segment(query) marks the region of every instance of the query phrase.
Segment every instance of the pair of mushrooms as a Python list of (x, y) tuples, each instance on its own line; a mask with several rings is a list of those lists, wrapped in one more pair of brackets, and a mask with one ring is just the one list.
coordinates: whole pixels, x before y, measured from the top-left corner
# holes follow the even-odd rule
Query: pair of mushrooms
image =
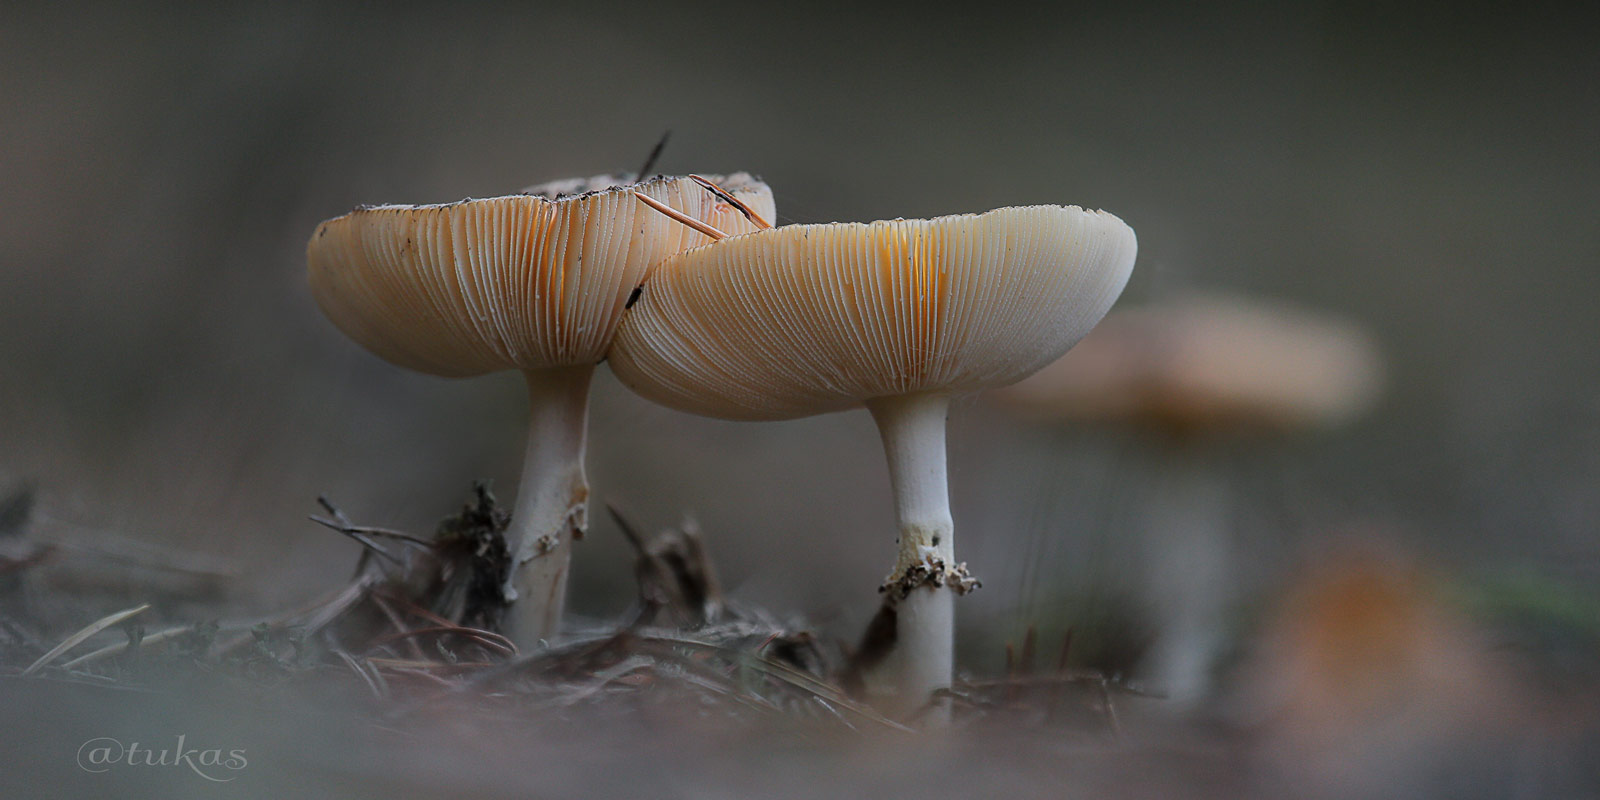
[(516, 556), (505, 586), (509, 634), (526, 647), (558, 632), (572, 541), (585, 527), (587, 490), (583, 465), (588, 386), (593, 368), (606, 359), (624, 384), (648, 399), (691, 413), (737, 420), (781, 420), (867, 406), (879, 426), (888, 460), (899, 530), (899, 558), (885, 588), (896, 617), (895, 647), (879, 672), (903, 710), (917, 707), (952, 678), (953, 591), (966, 585), (956, 561), (945, 466), (945, 421), (950, 397), (1018, 380), (1060, 356), (1103, 318), (1129, 278), (1136, 251), (1134, 231), (1113, 215), (1067, 206), (1022, 207), (926, 220), (769, 226), (775, 212), (770, 189), (744, 173), (722, 179), (662, 178), (636, 183), (594, 179), (535, 187), (521, 195), (440, 205), (366, 207), (318, 226), (307, 248), (311, 287), (325, 314), (352, 339), (399, 366), (455, 378), (514, 368), (526, 374), (532, 412), (526, 462), (507, 543)]

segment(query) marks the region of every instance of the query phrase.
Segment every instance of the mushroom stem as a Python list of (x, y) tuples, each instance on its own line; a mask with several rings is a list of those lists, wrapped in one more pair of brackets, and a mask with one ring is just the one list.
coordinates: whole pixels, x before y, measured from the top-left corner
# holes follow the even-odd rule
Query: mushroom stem
[(1191, 710), (1207, 697), (1212, 688), (1211, 671), (1222, 647), (1230, 589), (1233, 584), (1230, 492), (1225, 477), (1194, 453), (1175, 449), (1162, 452), (1163, 461), (1155, 483), (1157, 492), (1148, 505), (1145, 536), (1146, 596), (1156, 614), (1157, 631), (1150, 647), (1148, 678), (1169, 698), (1165, 706), (1177, 711)]
[(506, 537), (513, 559), (504, 594), (510, 604), (506, 622), (508, 636), (526, 651), (557, 634), (564, 604), (572, 543), (586, 529), (588, 488), (584, 465), (589, 385), (594, 367), (586, 365), (525, 371), (530, 401), (530, 421), (525, 459), (515, 509)]
[[(899, 532), (897, 562), (885, 585), (886, 603), (895, 607), (896, 631), (895, 646), (877, 671), (879, 679), (893, 686), (889, 710), (903, 714), (921, 710), (933, 692), (950, 686), (953, 669), (954, 618), (953, 595), (946, 579), (956, 566), (953, 554), (953, 522), (949, 509), (945, 441), (948, 396), (941, 394), (920, 394), (872, 399), (866, 403), (878, 425), (887, 457)], [(933, 725), (946, 718), (948, 711), (941, 706), (922, 718)]]

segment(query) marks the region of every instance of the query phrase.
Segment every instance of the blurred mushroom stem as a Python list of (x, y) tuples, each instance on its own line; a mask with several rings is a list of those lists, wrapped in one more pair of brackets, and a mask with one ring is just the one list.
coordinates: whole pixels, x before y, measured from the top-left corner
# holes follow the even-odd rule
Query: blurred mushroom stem
[(1211, 671), (1221, 646), (1232, 578), (1231, 503), (1228, 481), (1215, 467), (1180, 445), (1166, 449), (1156, 475), (1154, 494), (1147, 508), (1143, 541), (1147, 603), (1151, 603), (1157, 630), (1147, 658), (1147, 675), (1154, 688), (1168, 696), (1170, 707), (1188, 709), (1206, 698), (1212, 688)]
[[(869, 683), (890, 686), (891, 697), (886, 704), (891, 713), (904, 715), (922, 709), (934, 691), (950, 687), (953, 669), (954, 621), (953, 596), (962, 585), (953, 556), (953, 521), (949, 509), (945, 441), (948, 396), (941, 394), (918, 394), (874, 399), (866, 403), (878, 425), (887, 457), (898, 527), (898, 559), (882, 590), (896, 610), (895, 646), (876, 670)], [(938, 706), (921, 719), (934, 725), (948, 716), (948, 710)]]
[(558, 634), (563, 608), (573, 540), (586, 529), (589, 488), (584, 468), (589, 389), (593, 366), (525, 370), (530, 400), (530, 423), (523, 471), (506, 543), (515, 556), (504, 592), (508, 602), (507, 633), (521, 648), (530, 649)]

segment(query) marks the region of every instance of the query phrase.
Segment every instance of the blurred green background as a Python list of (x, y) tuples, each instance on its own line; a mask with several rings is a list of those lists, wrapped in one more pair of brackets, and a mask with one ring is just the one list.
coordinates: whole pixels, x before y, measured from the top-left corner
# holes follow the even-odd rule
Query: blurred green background
[[(854, 6), (278, 3), (257, 6), (8, 5), (0, 19), (0, 482), (32, 481), (40, 493), (35, 525), (50, 536), (117, 534), (226, 557), (250, 577), (248, 605), (282, 604), (336, 584), (354, 564), (355, 545), (303, 520), (323, 492), (359, 522), (423, 531), (465, 499), (471, 478), (489, 477), (509, 500), (522, 450), (524, 397), (515, 375), (452, 382), (401, 371), (358, 349), (322, 318), (305, 289), (303, 245), (316, 223), (361, 203), (431, 202), (508, 193), (540, 180), (636, 168), (664, 129), (673, 133), (659, 168), (666, 172), (751, 170), (770, 181), (783, 222), (913, 217), (1030, 203), (1074, 203), (1116, 212), (1139, 232), (1140, 257), (1124, 306), (1200, 288), (1244, 292), (1329, 311), (1369, 325), (1388, 360), (1388, 390), (1375, 412), (1341, 432), (1230, 450), (1218, 461), (1242, 501), (1236, 524), (1252, 579), (1265, 584), (1327, 536), (1380, 536), (1464, 568), (1515, 561), (1575, 582), (1600, 578), (1600, 334), (1593, 317), (1599, 288), (1600, 66), (1593, 21), (1549, 6), (1334, 4), (927, 6), (906, 13)], [(649, 528), (697, 516), (735, 596), (817, 618), (844, 636), (865, 620), (894, 551), (886, 472), (869, 417), (859, 412), (780, 424), (723, 424), (652, 407), (602, 373), (595, 390), (589, 463), (594, 492)], [(959, 403), (951, 423), (951, 479), (962, 554), (987, 584), (962, 613), (1014, 627), (1043, 614), (1070, 587), (1115, 581), (1114, 549), (1147, 476), (1135, 444), (1106, 433), (1032, 430), (979, 400)], [(614, 613), (632, 596), (626, 546), (603, 513), (576, 556), (575, 610)]]

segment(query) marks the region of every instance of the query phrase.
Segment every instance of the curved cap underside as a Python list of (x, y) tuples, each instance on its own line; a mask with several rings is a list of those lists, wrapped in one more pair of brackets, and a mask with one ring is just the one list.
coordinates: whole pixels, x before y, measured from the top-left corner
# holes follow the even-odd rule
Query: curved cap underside
[[(531, 369), (595, 363), (606, 353), (628, 297), (651, 269), (669, 255), (712, 240), (646, 207), (631, 194), (635, 189), (731, 234), (756, 230), (737, 210), (686, 178), (665, 178), (552, 199), (522, 195), (422, 206), (366, 207), (319, 225), (307, 247), (308, 273), (313, 295), (329, 319), (353, 340), (398, 366), (442, 376), (461, 377), (512, 368)], [(727, 190), (769, 219), (774, 215), (771, 191), (743, 173), (721, 180)]]
[(1061, 355), (1088, 332), (1110, 308), (1128, 279), (1137, 252), (1134, 231), (1114, 215), (1072, 207), (1034, 206), (933, 219), (787, 226), (727, 239), (671, 257), (653, 273), (640, 302), (625, 317), (608, 360), (621, 380), (645, 397), (680, 410), (729, 419), (785, 419), (847, 409), (871, 398), (927, 392), (959, 393), (1016, 381)]

